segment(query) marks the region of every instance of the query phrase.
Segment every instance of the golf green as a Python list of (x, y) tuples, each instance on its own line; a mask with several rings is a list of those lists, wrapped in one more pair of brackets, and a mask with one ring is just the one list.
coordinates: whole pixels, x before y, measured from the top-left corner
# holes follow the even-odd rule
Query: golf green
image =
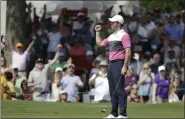
[[(100, 109), (105, 108), (107, 107), (107, 103), (103, 103), (99, 104), (99, 103), (94, 104), (90, 103), (70, 103), (50, 102), (43, 102), (23, 101), (1, 101), (2, 113), (2, 118), (101, 118), (105, 117), (109, 114), (110, 108), (106, 113), (102, 113)], [(128, 104), (128, 110), (127, 110), (129, 118), (184, 118), (184, 103), (177, 103), (169, 104), (164, 104)]]

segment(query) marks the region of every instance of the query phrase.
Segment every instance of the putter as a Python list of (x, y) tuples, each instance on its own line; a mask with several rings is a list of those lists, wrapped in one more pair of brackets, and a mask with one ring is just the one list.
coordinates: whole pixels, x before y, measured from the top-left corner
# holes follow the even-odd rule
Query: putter
[[(121, 80), (122, 76), (119, 78), (119, 80), (113, 93), (112, 97), (109, 98), (113, 99), (112, 98), (116, 92), (116, 91)], [(109, 102), (107, 108), (102, 109), (101, 112), (103, 113), (107, 112), (107, 111), (109, 107), (110, 103)], [(125, 77), (125, 73), (123, 76)]]

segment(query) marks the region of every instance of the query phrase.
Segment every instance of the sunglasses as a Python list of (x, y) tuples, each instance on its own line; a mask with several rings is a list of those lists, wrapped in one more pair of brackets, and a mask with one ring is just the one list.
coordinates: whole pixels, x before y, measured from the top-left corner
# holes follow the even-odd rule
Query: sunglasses
[(37, 61), (36, 63), (42, 63), (43, 64), (45, 62), (41, 61)]
[(149, 69), (149, 67), (145, 67), (142, 69), (146, 70), (144, 69)]
[(16, 48), (21, 49), (23, 47), (18, 47)]

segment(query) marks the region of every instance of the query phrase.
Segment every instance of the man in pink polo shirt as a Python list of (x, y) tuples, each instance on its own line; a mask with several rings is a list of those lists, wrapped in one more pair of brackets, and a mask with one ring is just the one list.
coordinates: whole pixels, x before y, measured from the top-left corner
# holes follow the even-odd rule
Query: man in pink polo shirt
[[(127, 97), (124, 88), (124, 76), (126, 73), (129, 61), (130, 61), (131, 53), (131, 44), (130, 37), (123, 29), (123, 25), (124, 21), (123, 17), (119, 15), (115, 15), (114, 17), (108, 19), (111, 23), (111, 28), (115, 31), (110, 36), (102, 41), (99, 34), (100, 34), (100, 30), (102, 29), (101, 25), (99, 25), (95, 26), (96, 36), (96, 42), (98, 46), (108, 46), (109, 48), (109, 60), (110, 60), (109, 64), (108, 77), (110, 94), (111, 98), (112, 107), (111, 114), (106, 118), (116, 118), (114, 117), (121, 118), (127, 118), (126, 107), (127, 109)], [(118, 117), (118, 104), (120, 108), (120, 113)], [(115, 90), (116, 88), (116, 90), (115, 94), (113, 94)], [(118, 88), (117, 86), (118, 84)]]

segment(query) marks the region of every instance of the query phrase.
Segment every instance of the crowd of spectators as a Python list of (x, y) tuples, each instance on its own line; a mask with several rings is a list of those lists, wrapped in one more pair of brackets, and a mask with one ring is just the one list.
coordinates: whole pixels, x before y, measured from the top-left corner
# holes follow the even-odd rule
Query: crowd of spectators
[[(82, 11), (77, 14), (78, 21), (73, 21), (68, 18), (70, 17), (64, 15), (59, 17), (57, 22), (53, 22), (50, 16), (49, 18), (44, 11), (43, 17), (39, 18), (34, 11), (34, 19), (30, 18), (31, 10), (31, 5), (26, 6), (28, 10), (27, 21), (28, 30), (27, 37), (32, 40), (28, 46), (18, 42), (12, 52), (12, 64), (6, 64), (6, 57), (2, 51), (1, 58), (1, 98), (4, 100), (31, 100), (35, 101), (62, 102), (84, 102), (83, 94), (88, 94), (90, 102), (96, 103), (101, 102), (110, 102), (108, 79), (107, 81), (108, 59), (108, 50), (103, 47), (97, 47), (95, 41), (94, 24), (108, 24), (108, 19), (110, 16), (110, 10), (105, 11), (100, 20), (95, 22), (89, 19)], [(185, 17), (184, 12), (172, 13), (163, 13), (158, 9), (131, 16), (125, 15), (122, 10), (119, 14), (123, 16), (124, 20), (124, 30), (131, 36), (132, 46), (132, 58), (127, 72), (125, 78), (125, 89), (128, 96), (128, 102), (143, 103), (153, 103), (176, 102), (184, 100), (184, 64), (185, 22)], [(112, 32), (108, 25), (106, 25), (100, 33), (103, 40)], [(6, 50), (6, 44), (1, 43), (1, 49)], [(46, 12), (46, 5), (44, 9)]]

